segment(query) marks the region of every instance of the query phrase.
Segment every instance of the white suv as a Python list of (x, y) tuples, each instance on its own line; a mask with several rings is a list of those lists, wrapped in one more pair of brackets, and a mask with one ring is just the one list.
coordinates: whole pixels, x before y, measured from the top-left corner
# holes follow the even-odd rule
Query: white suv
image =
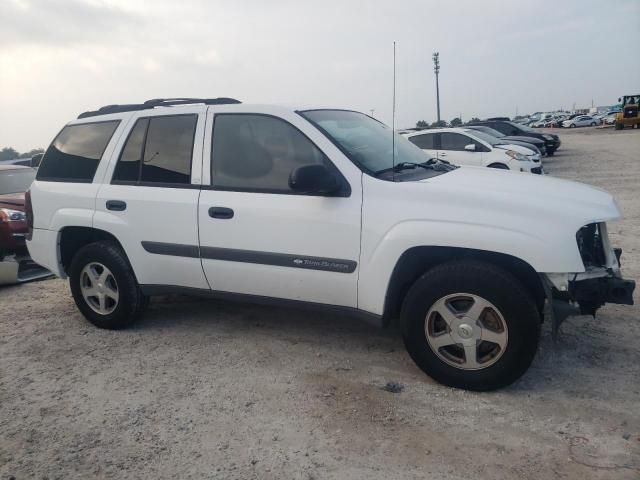
[(371, 117), (357, 112), (333, 109), (295, 110), (270, 106), (243, 105), (233, 99), (177, 99), (104, 107), (68, 123), (49, 146), (25, 203), (30, 227), (28, 247), (33, 258), (61, 277), (68, 277), (75, 303), (89, 321), (101, 328), (124, 328), (143, 313), (149, 296), (171, 292), (201, 293), (226, 298), (328, 308), (333, 311), (354, 313), (385, 327), (398, 320), (408, 352), (424, 372), (446, 385), (477, 390), (494, 389), (511, 383), (526, 371), (536, 352), (542, 320), (550, 321), (555, 329), (569, 313), (592, 313), (606, 302), (631, 304), (634, 282), (620, 278), (619, 253), (610, 246), (605, 222), (621, 215), (611, 195), (585, 185), (555, 179), (476, 168), (459, 168), (425, 157), (421, 150)]

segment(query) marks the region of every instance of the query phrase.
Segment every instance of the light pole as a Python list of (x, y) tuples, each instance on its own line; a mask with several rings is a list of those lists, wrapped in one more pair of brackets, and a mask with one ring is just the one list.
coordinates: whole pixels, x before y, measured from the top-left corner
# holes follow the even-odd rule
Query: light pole
[(439, 56), (439, 52), (434, 52), (432, 57), (434, 64), (434, 71), (436, 78), (436, 84), (437, 106), (437, 120), (439, 124), (441, 120), (440, 113), (439, 88), (439, 73), (440, 69)]

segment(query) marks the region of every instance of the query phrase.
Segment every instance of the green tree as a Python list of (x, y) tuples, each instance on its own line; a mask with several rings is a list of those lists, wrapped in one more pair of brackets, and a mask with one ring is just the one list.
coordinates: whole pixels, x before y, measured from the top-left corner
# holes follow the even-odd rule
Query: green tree
[(10, 160), (15, 159), (19, 157), (19, 152), (18, 152), (14, 149), (10, 147), (5, 147), (0, 150), (0, 160)]
[(36, 149), (31, 149), (30, 151), (20, 154), (18, 158), (30, 158), (39, 153), (44, 153), (44, 149), (42, 148), (34, 148)]
[(453, 127), (457, 127), (463, 124), (462, 120), (458, 117), (455, 118), (450, 121), (450, 126)]
[(477, 122), (478, 122), (481, 120), (477, 117), (473, 117), (470, 121), (470, 123)]
[(447, 127), (447, 122), (443, 120), (439, 120), (441, 121), (432, 122), (431, 127), (438, 127), (442, 128), (443, 127)]
[(417, 122), (416, 125), (417, 128), (426, 128), (430, 125), (425, 120), (421, 120)]

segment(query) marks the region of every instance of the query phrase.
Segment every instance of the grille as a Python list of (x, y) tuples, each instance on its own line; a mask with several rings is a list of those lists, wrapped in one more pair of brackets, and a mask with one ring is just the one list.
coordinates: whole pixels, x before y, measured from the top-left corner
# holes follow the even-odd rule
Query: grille
[(605, 266), (606, 262), (606, 258), (603, 246), (603, 239), (600, 224), (596, 223), (592, 223), (583, 227), (577, 232), (576, 236), (578, 247), (584, 266), (588, 267), (592, 266), (596, 267)]

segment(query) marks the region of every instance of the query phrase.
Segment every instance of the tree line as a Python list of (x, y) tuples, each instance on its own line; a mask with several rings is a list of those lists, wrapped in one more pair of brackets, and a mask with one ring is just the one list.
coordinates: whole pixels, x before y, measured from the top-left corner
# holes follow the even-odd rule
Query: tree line
[(30, 158), (35, 155), (39, 153), (44, 153), (44, 148), (37, 148), (21, 153), (11, 147), (5, 147), (0, 150), (0, 160), (11, 160), (21, 158)]
[[(463, 123), (461, 118), (457, 117), (448, 122), (442, 120), (434, 122), (430, 124), (426, 120), (421, 120), (416, 123), (416, 128), (425, 128), (448, 127), (460, 127)], [(469, 121), (472, 122), (479, 121), (479, 118), (474, 117)]]

